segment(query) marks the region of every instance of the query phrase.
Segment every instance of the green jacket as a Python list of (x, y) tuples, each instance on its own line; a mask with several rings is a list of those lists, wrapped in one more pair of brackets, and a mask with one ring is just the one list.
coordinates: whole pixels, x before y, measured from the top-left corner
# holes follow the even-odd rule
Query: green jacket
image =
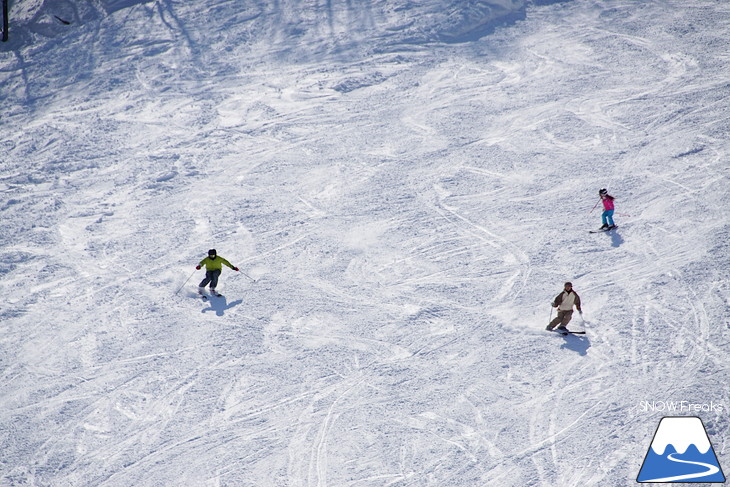
[(209, 257), (204, 258), (199, 264), (202, 268), (204, 265), (207, 271), (220, 270), (222, 269), (222, 265), (225, 265), (230, 268), (234, 270), (234, 266), (228, 261), (220, 256), (216, 256), (214, 260)]

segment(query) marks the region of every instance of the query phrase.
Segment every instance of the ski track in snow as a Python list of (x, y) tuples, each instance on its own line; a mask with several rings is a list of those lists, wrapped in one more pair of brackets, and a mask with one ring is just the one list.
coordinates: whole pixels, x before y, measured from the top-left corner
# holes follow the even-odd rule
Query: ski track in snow
[[(727, 38), (730, 6), (715, 1), (643, 3), (579, 0), (523, 6), (521, 2), (374, 2), (209, 2), (205, 6), (131, 0), (52, 4), (15, 1), (11, 41), (0, 50), (1, 147), (0, 174), (0, 285), (7, 299), (0, 309), (0, 486), (440, 486), (618, 486), (634, 480), (660, 414), (640, 411), (639, 401), (685, 400), (730, 405), (728, 391), (728, 245)], [(570, 325), (589, 333), (564, 337), (544, 332), (552, 299), (569, 279), (583, 298), (585, 323), (576, 315)], [(224, 268), (219, 288), (226, 296), (202, 302), (194, 291), (203, 274), (193, 268), (212, 246), (252, 279)], [(616, 232), (588, 235), (601, 223), (596, 194), (602, 186), (617, 197)], [(727, 412), (705, 416), (715, 439), (728, 435)]]

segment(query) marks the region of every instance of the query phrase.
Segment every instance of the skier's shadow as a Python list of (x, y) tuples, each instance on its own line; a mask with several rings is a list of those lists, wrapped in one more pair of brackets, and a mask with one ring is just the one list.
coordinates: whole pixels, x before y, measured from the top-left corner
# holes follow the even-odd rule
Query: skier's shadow
[(565, 344), (562, 345), (561, 348), (571, 350), (578, 353), (579, 355), (583, 356), (587, 355), (588, 350), (591, 346), (590, 340), (584, 335), (567, 334), (562, 337), (565, 339)]
[(228, 310), (242, 303), (242, 299), (239, 299), (228, 304), (225, 297), (212, 297), (207, 300), (209, 307), (200, 311), (203, 313), (210, 311), (214, 311), (217, 316), (224, 316), (226, 310)]
[(611, 243), (612, 247), (617, 248), (624, 243), (624, 240), (622, 236), (618, 233), (617, 229), (614, 229), (606, 233), (611, 236)]

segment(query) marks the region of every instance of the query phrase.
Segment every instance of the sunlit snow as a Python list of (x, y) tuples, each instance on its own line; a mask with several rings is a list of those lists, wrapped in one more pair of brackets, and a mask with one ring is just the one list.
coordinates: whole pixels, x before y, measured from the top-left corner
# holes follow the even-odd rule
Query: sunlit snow
[[(375, 0), (371, 1), (97, 0), (90, 2), (14, 0), (9, 41), (0, 45), (0, 347), (0, 486), (73, 486), (418, 487), (632, 486), (658, 423), (668, 412), (641, 407), (649, 400), (720, 404), (720, 410), (674, 413), (702, 416), (721, 465), (728, 469), (730, 329), (728, 158), (730, 123), (730, 3), (721, 0), (665, 1)], [(569, 279), (583, 301), (583, 319), (576, 313), (569, 327), (588, 333), (564, 337), (545, 331), (551, 302)], [(204, 273), (194, 268), (211, 247), (242, 271), (224, 269), (218, 289), (225, 297), (202, 301), (195, 290)], [(616, 196), (616, 231), (589, 235), (600, 225), (599, 188)]]

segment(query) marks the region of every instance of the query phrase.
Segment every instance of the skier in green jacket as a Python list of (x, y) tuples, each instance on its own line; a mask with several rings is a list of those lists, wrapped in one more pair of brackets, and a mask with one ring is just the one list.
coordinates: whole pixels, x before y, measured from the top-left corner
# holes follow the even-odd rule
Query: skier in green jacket
[(210, 292), (215, 295), (219, 295), (215, 289), (217, 285), (219, 277), (222, 271), (222, 265), (225, 265), (235, 271), (239, 271), (238, 267), (233, 266), (227, 259), (217, 255), (216, 249), (209, 249), (207, 257), (200, 261), (196, 268), (199, 271), (204, 265), (206, 269), (206, 277), (199, 283), (199, 293), (202, 294), (206, 285), (210, 284)]

